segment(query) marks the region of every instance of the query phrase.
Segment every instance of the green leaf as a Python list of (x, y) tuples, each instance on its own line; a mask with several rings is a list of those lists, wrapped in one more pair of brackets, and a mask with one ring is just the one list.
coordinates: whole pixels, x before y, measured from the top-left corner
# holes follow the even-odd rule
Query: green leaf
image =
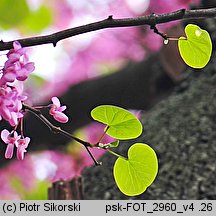
[(209, 33), (205, 30), (201, 29), (199, 26), (192, 24), (188, 24), (185, 28), (186, 38), (184, 37), (180, 37), (178, 41), (178, 45), (180, 53), (181, 56), (187, 65), (194, 68), (202, 68), (206, 66), (210, 59), (212, 51), (212, 44), (211, 39)]
[(91, 111), (91, 115), (94, 120), (98, 121), (107, 125), (106, 133), (111, 136), (117, 139), (130, 139), (135, 138), (141, 135), (142, 131), (142, 125), (138, 119), (131, 113), (129, 111), (119, 107), (111, 105), (102, 105), (95, 108)]
[(15, 27), (21, 23), (28, 15), (30, 11), (27, 3), (26, 0), (1, 0), (0, 3), (0, 26), (6, 29), (10, 28)]
[(104, 148), (114, 148), (118, 147), (119, 143), (119, 140), (117, 140), (113, 142), (107, 144), (99, 143), (99, 147)]
[(119, 140), (117, 140), (108, 144), (109, 147), (112, 148), (118, 147), (119, 143)]
[(124, 159), (122, 156), (118, 158), (115, 163), (113, 172), (116, 183), (119, 188), (121, 192), (128, 196), (135, 196), (143, 193), (153, 182), (157, 174), (158, 170), (158, 162), (156, 154), (153, 149), (146, 144), (140, 143), (136, 143), (129, 148), (128, 153), (128, 159)]

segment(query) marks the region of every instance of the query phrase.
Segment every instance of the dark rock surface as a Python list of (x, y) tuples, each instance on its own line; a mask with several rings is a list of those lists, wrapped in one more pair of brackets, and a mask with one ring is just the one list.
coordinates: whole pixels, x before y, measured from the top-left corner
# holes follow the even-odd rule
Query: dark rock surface
[[(153, 184), (148, 188), (146, 192), (137, 197), (132, 197), (132, 199), (216, 199), (216, 62), (214, 56), (211, 62), (203, 70), (189, 70), (185, 72), (187, 78), (178, 86), (173, 94), (158, 104), (151, 110), (142, 114), (142, 120), (144, 127), (143, 135), (137, 140), (146, 143), (153, 147), (157, 154), (159, 159), (159, 172)], [(131, 199), (131, 197), (124, 196), (117, 188), (114, 181), (112, 173), (112, 168), (116, 158), (112, 155), (106, 154), (101, 159), (104, 166), (87, 168), (83, 173), (84, 195), (84, 199)], [(134, 141), (122, 142), (116, 151), (127, 156), (127, 150)]]

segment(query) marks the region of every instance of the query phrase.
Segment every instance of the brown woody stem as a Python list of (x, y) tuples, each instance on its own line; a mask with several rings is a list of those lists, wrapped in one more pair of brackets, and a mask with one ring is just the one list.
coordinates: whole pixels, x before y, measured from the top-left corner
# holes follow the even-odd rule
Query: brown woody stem
[(36, 45), (48, 44), (50, 43), (56, 46), (57, 42), (67, 38), (73, 37), (73, 36), (89, 32), (107, 28), (126, 27), (148, 25), (152, 27), (158, 24), (170, 22), (171, 21), (187, 19), (194, 19), (207, 18), (216, 17), (216, 8), (211, 8), (209, 9), (186, 10), (184, 9), (178, 10), (170, 13), (160, 14), (159, 15), (155, 14), (148, 15), (134, 18), (116, 19), (111, 15), (106, 19), (96, 22), (68, 29), (47, 35), (41, 36), (32, 37), (20, 39), (15, 39), (12, 41), (5, 42), (1, 40), (0, 43), (0, 51), (4, 50), (8, 50), (13, 48), (13, 41), (19, 41), (22, 47), (37, 46)]
[(57, 133), (67, 137), (76, 141), (83, 145), (85, 145), (84, 146), (92, 159), (94, 161), (95, 165), (100, 165), (102, 164), (98, 162), (92, 154), (88, 148), (88, 147), (92, 147), (94, 146), (89, 143), (76, 137), (75, 137), (66, 131), (63, 130), (59, 127), (57, 127), (50, 122), (40, 111), (26, 104), (23, 104), (23, 109), (29, 111), (39, 118), (46, 126), (50, 128), (50, 129), (53, 133)]

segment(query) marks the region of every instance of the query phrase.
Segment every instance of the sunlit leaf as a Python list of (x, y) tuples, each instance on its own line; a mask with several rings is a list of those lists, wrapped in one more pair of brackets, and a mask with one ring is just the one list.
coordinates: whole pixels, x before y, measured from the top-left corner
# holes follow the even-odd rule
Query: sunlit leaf
[(98, 121), (107, 125), (107, 134), (117, 139), (130, 139), (135, 138), (141, 135), (142, 131), (142, 125), (138, 119), (131, 113), (129, 111), (119, 107), (111, 105), (102, 105), (95, 108), (91, 111), (91, 115), (94, 120)]
[(181, 56), (187, 65), (194, 68), (203, 68), (209, 61), (211, 56), (212, 50), (212, 44), (211, 39), (209, 33), (205, 30), (201, 29), (199, 26), (192, 24), (188, 24), (185, 29), (186, 37), (180, 37), (178, 41), (178, 45), (180, 53)]
[(6, 29), (15, 27), (15, 26), (19, 24), (28, 16), (29, 12), (30, 11), (27, 3), (26, 0), (1, 0), (0, 3), (0, 26)]
[(121, 157), (118, 158), (115, 163), (113, 172), (116, 183), (121, 192), (129, 196), (135, 196), (140, 194), (144, 192), (153, 182), (157, 174), (158, 170), (158, 162), (156, 154), (153, 149), (146, 144), (140, 143), (136, 143), (129, 148), (128, 153), (128, 160)]

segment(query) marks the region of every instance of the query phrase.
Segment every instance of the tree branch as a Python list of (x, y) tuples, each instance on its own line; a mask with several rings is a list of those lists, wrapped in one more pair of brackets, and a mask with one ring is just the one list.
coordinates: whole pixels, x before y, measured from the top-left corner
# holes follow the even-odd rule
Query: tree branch
[[(17, 39), (23, 47), (33, 46), (45, 44), (49, 44), (50, 43), (56, 46), (57, 42), (67, 38), (73, 37), (73, 36), (89, 32), (107, 28), (126, 27), (146, 25), (153, 26), (157, 24), (166, 23), (172, 21), (186, 19), (194, 19), (207, 18), (216, 17), (216, 8), (210, 8), (212, 9), (207, 9), (187, 10), (183, 9), (175, 11), (170, 13), (162, 14), (156, 15), (158, 14), (153, 14), (145, 16), (134, 18), (117, 19), (113, 19), (112, 15), (107, 18), (107, 19), (100, 21), (68, 29), (51, 34), (42, 36), (32, 37), (21, 39)], [(0, 51), (4, 50), (8, 50), (13, 48), (13, 41), (5, 42), (2, 39), (0, 42)]]
[(91, 148), (91, 145), (89, 143), (82, 140), (73, 136), (69, 133), (63, 130), (59, 127), (57, 127), (54, 125), (45, 117), (44, 116), (40, 111), (26, 104), (23, 104), (23, 108), (24, 110), (28, 110), (39, 118), (53, 133), (58, 133), (71, 139), (73, 139), (81, 144), (85, 146), (90, 146)]
[(23, 104), (23, 109), (26, 110), (30, 111), (32, 113), (40, 119), (53, 133), (57, 133), (62, 135), (70, 139), (72, 139), (78, 142), (84, 146), (92, 159), (94, 161), (95, 165), (101, 165), (94, 157), (88, 148), (89, 147), (94, 147), (91, 144), (74, 136), (66, 131), (63, 130), (59, 127), (57, 127), (50, 122), (40, 111), (26, 104)]

